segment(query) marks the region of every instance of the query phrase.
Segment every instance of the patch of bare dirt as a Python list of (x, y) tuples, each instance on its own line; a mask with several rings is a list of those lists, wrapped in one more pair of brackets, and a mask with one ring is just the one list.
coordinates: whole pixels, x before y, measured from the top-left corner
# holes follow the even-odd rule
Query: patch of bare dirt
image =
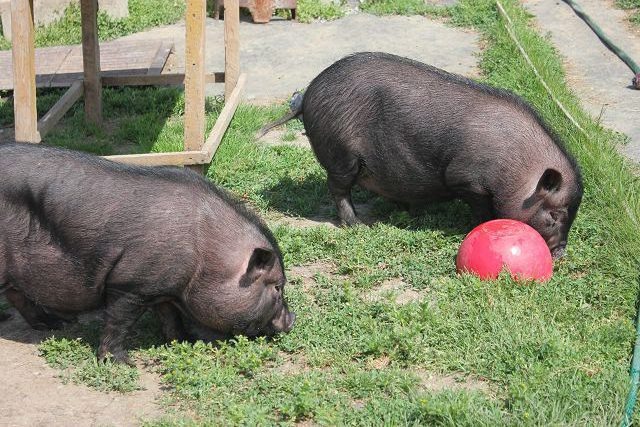
[[(278, 127), (270, 130), (267, 134), (256, 140), (256, 143), (269, 146), (284, 145), (304, 148), (311, 149), (308, 139), (302, 130), (289, 131), (283, 127)], [(283, 138), (287, 133), (291, 133), (296, 137), (291, 140)]]
[(289, 268), (288, 276), (290, 279), (297, 278), (301, 279), (303, 290), (308, 291), (315, 287), (316, 281), (315, 283), (314, 277), (317, 273), (330, 275), (335, 274), (335, 266), (327, 262), (319, 261), (312, 263), (299, 266), (293, 266)]
[(316, 423), (312, 420), (306, 419), (301, 421), (300, 421), (295, 424), (296, 427), (314, 427), (320, 425)]
[(332, 219), (331, 217), (319, 215), (315, 215), (310, 217), (298, 217), (285, 215), (281, 215), (274, 219), (276, 223), (288, 225), (297, 228), (306, 228), (322, 226), (326, 226), (331, 228), (335, 228), (339, 227), (339, 223), (337, 219)]
[(389, 295), (395, 303), (402, 305), (422, 300), (425, 295), (424, 293), (412, 289), (410, 285), (406, 283), (401, 279), (397, 278), (393, 278), (387, 280), (370, 290), (366, 291), (363, 295), (363, 299), (373, 302), (385, 300)]
[[(319, 209), (318, 214), (308, 217), (298, 217), (283, 215), (273, 219), (277, 223), (284, 224), (298, 228), (304, 228), (322, 226), (322, 225), (336, 228), (341, 226), (340, 221), (331, 206), (324, 206)], [(369, 225), (373, 225), (381, 219), (373, 214), (373, 202), (366, 203), (355, 203), (354, 205), (357, 215), (364, 224)]]
[(453, 374), (446, 375), (422, 370), (415, 370), (414, 373), (420, 380), (420, 388), (425, 391), (432, 392), (440, 392), (450, 390), (477, 391), (495, 398), (496, 392), (489, 382), (476, 378)]
[(274, 362), (273, 367), (275, 371), (284, 374), (299, 374), (305, 372), (307, 372), (311, 369), (307, 363), (305, 356), (300, 354), (291, 354), (280, 352), (280, 362)]
[(16, 311), (11, 309), (12, 318), (0, 323), (0, 360), (2, 364), (2, 381), (0, 381), (0, 403), (1, 425), (11, 426), (136, 426), (141, 424), (142, 420), (151, 420), (161, 417), (163, 412), (157, 401), (161, 393), (158, 376), (139, 368), (142, 390), (125, 394), (100, 392), (81, 385), (71, 383), (65, 384), (58, 378), (59, 372), (47, 365), (43, 358), (39, 357), (37, 345), (52, 333), (32, 330)]
[(367, 361), (367, 367), (370, 369), (374, 369), (379, 370), (387, 367), (390, 363), (390, 358), (385, 355), (374, 359), (371, 359)]

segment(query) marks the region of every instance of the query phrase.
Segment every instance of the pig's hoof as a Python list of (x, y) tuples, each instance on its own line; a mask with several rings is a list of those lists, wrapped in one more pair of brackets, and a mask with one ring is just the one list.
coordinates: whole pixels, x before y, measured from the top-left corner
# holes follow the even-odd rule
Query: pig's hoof
[(135, 367), (135, 365), (129, 356), (127, 351), (123, 350), (117, 351), (113, 353), (99, 349), (98, 354), (98, 360), (103, 363), (108, 360), (112, 360), (115, 362), (125, 364), (132, 367)]
[(347, 218), (341, 218), (341, 225), (347, 227), (355, 226), (364, 224), (358, 217), (354, 216)]
[(6, 312), (0, 312), (0, 321), (4, 321), (10, 319), (12, 315)]

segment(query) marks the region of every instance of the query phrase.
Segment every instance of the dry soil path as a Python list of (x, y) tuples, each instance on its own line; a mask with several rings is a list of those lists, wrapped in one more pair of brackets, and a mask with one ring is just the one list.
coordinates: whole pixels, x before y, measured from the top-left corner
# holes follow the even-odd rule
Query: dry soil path
[(49, 367), (38, 354), (37, 344), (52, 334), (31, 329), (15, 310), (11, 309), (12, 318), (4, 322), (0, 322), (0, 365), (2, 369), (2, 379), (0, 383), (0, 427), (65, 426), (135, 426), (140, 424), (142, 420), (150, 420), (162, 416), (162, 409), (158, 401), (161, 391), (158, 378), (152, 374), (140, 369), (140, 384), (143, 390), (125, 394), (117, 393), (103, 393), (84, 386), (71, 383), (64, 384), (59, 377), (60, 371)]

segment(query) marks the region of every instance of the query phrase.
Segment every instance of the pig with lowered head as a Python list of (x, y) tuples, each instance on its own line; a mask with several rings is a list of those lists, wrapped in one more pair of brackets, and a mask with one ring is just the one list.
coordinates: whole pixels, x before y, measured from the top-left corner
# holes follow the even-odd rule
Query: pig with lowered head
[(60, 327), (62, 320), (80, 312), (105, 307), (105, 325), (97, 354), (102, 359), (110, 354), (118, 361), (129, 362), (123, 345), (127, 333), (146, 308), (153, 308), (159, 313), (168, 339), (184, 338), (183, 319), (220, 334), (271, 335), (290, 330), (295, 319), (284, 299), (285, 273), (281, 254), (276, 242), (264, 223), (228, 195), (194, 172), (182, 168), (128, 166), (90, 155), (56, 148), (26, 144), (0, 144), (0, 290), (31, 326), (38, 329)]
[(542, 235), (555, 258), (563, 256), (569, 231), (582, 199), (583, 187), (578, 166), (557, 138), (536, 113), (523, 99), (505, 90), (497, 89), (416, 61), (385, 53), (360, 52), (346, 57), (334, 63), (314, 78), (304, 93), (302, 100), (295, 98), (289, 115), (262, 128), (262, 135), (273, 127), (295, 117), (301, 118), (316, 157), (327, 172), (329, 189), (335, 201), (340, 220), (347, 225), (359, 223), (350, 196), (352, 186), (356, 184), (390, 199), (410, 205), (459, 198), (468, 203), (479, 221), (495, 218), (511, 218), (527, 223)]

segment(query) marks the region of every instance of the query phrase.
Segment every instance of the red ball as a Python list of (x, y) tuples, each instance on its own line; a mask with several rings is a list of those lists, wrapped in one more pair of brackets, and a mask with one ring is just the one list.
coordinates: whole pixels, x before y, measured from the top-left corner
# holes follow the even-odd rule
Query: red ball
[(480, 224), (467, 235), (460, 246), (456, 260), (457, 271), (473, 273), (483, 279), (495, 279), (504, 268), (508, 269), (514, 279), (535, 280), (542, 282), (549, 280), (553, 273), (553, 263), (550, 251), (542, 236), (534, 229), (528, 225), (519, 221), (508, 219), (497, 219)]

